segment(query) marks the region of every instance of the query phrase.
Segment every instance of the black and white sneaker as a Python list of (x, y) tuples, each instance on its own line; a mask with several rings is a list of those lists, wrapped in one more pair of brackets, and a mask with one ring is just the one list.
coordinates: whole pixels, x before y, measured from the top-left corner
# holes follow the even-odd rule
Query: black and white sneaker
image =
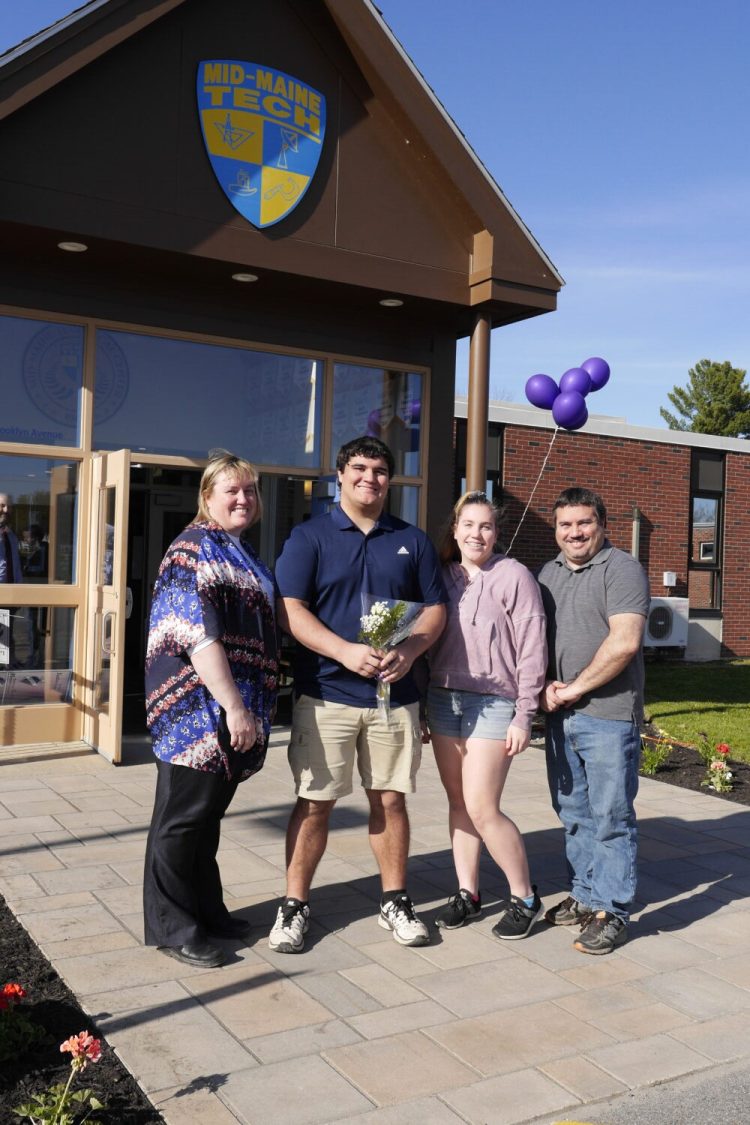
[(527, 906), (522, 898), (511, 895), (504, 905), (504, 908), (497, 923), (492, 928), (492, 933), (497, 937), (504, 940), (518, 940), (526, 937), (538, 919), (542, 917), (544, 912), (542, 903), (536, 891), (536, 887), (532, 887), (533, 897), (533, 903), (531, 907)]
[(461, 927), (482, 915), (481, 895), (477, 894), (476, 899), (466, 890), (462, 888), (452, 896), (445, 907), (439, 911), (435, 918), (435, 925), (439, 928), (452, 929)]
[(392, 931), (394, 939), (401, 945), (410, 946), (421, 946), (429, 944), (429, 933), (426, 925), (417, 917), (412, 903), (408, 895), (402, 894), (381, 906), (378, 922), (381, 927)]
[(278, 910), (276, 920), (269, 936), (269, 947), (276, 952), (287, 953), (300, 953), (304, 947), (304, 936), (309, 929), (310, 907), (293, 898), (286, 898)]

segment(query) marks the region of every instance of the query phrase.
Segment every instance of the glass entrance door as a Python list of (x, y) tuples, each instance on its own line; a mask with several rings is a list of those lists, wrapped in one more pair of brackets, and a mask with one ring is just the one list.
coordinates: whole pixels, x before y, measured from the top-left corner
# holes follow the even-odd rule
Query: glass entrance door
[(126, 658), (125, 662), (123, 732), (128, 737), (142, 737), (146, 736), (145, 713), (144, 674), (152, 591), (159, 567), (169, 545), (195, 517), (201, 469), (146, 467), (136, 464), (131, 467), (129, 511), (128, 586), (132, 591), (133, 608), (125, 627)]
[(87, 713), (83, 738), (112, 762), (119, 763), (121, 757), (125, 619), (127, 611), (126, 559), (130, 451), (124, 450), (96, 456), (93, 463), (92, 516), (88, 579), (90, 608), (86, 655)]
[[(136, 738), (146, 735), (145, 716), (144, 675), (151, 597), (159, 566), (169, 545), (195, 518), (202, 469), (189, 467), (145, 466), (137, 463), (131, 465), (129, 496), (127, 583), (132, 592), (132, 611), (125, 624), (125, 648), (122, 727), (125, 737)], [(262, 521), (251, 528), (248, 537), (265, 562), (272, 567), (291, 529), (333, 498), (333, 483), (327, 481), (320, 485), (313, 480), (288, 475), (263, 473), (259, 481), (264, 510)]]

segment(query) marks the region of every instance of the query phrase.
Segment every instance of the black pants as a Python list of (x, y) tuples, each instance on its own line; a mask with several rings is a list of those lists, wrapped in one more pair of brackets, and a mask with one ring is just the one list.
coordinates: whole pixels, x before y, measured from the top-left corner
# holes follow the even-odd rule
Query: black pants
[(177, 946), (204, 940), (211, 928), (226, 921), (228, 912), (224, 904), (220, 876), (216, 858), (220, 834), (220, 822), (237, 789), (238, 780), (230, 781), (223, 776), (157, 760), (157, 781), (154, 810), (147, 845), (144, 876), (144, 917), (146, 946)]

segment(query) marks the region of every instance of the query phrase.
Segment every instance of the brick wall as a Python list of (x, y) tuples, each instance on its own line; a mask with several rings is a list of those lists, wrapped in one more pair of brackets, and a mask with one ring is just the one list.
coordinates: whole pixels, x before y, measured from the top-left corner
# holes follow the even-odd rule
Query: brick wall
[[(687, 568), (689, 549), (690, 479), (690, 451), (687, 447), (559, 431), (550, 450), (551, 432), (508, 426), (505, 431), (504, 476), (505, 517), (503, 540), (506, 545), (516, 529), (548, 450), (549, 456), (529, 510), (516, 539), (512, 554), (530, 566), (538, 565), (557, 551), (551, 527), (552, 504), (562, 489), (573, 486), (591, 487), (602, 495), (608, 511), (608, 536), (615, 546), (631, 551), (634, 506), (641, 512), (639, 559), (650, 576), (652, 596), (687, 596)], [(670, 590), (663, 587), (663, 571), (676, 571), (678, 585)]]
[[(603, 496), (608, 512), (608, 536), (615, 546), (630, 552), (632, 545), (634, 506), (640, 510), (640, 536), (639, 559), (649, 575), (652, 597), (692, 595), (691, 608), (710, 605), (710, 572), (692, 571), (688, 591), (688, 564), (689, 556), (691, 447), (577, 432), (558, 431), (553, 443), (551, 430), (505, 425), (504, 430), (503, 477), (504, 516), (499, 545), (506, 551), (515, 535), (511, 554), (533, 569), (557, 553), (551, 522), (552, 505), (562, 489), (573, 486), (591, 487)], [(723, 657), (750, 657), (750, 444), (747, 453), (726, 453), (726, 461), (722, 579)], [(664, 571), (674, 571), (678, 582), (672, 589), (663, 586)], [(540, 473), (533, 499), (519, 529), (519, 522)]]
[(723, 654), (727, 656), (750, 656), (750, 456), (728, 453), (725, 464), (725, 494), (723, 560)]

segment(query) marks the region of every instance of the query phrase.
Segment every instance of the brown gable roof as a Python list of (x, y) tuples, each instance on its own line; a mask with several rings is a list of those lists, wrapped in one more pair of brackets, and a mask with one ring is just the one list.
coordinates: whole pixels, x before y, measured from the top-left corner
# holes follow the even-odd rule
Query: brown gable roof
[[(520, 219), (369, 0), (286, 0), (284, 7), (315, 38), (330, 38), (335, 28), (350, 55), (340, 70), (339, 105), (359, 115), (339, 137), (336, 159), (342, 190), (321, 189), (316, 212), (272, 242), (234, 215), (227, 220), (224, 208), (199, 246), (169, 243), (166, 227), (163, 249), (175, 249), (328, 280), (342, 280), (342, 253), (351, 284), (388, 289), (402, 285), (404, 293), (464, 308), (487, 307), (498, 325), (553, 309), (563, 279)], [(0, 121), (13, 115), (186, 3), (182, 0), (93, 0), (0, 57)], [(376, 199), (384, 200), (363, 219), (359, 193), (370, 183)], [(198, 19), (206, 0), (192, 0), (185, 8)], [(377, 152), (379, 164), (364, 171), (363, 153)], [(392, 214), (404, 213), (401, 231), (389, 226)], [(336, 211), (335, 236), (331, 236), (325, 223)], [(308, 254), (315, 243), (315, 262)], [(434, 257), (425, 259), (426, 246)]]

